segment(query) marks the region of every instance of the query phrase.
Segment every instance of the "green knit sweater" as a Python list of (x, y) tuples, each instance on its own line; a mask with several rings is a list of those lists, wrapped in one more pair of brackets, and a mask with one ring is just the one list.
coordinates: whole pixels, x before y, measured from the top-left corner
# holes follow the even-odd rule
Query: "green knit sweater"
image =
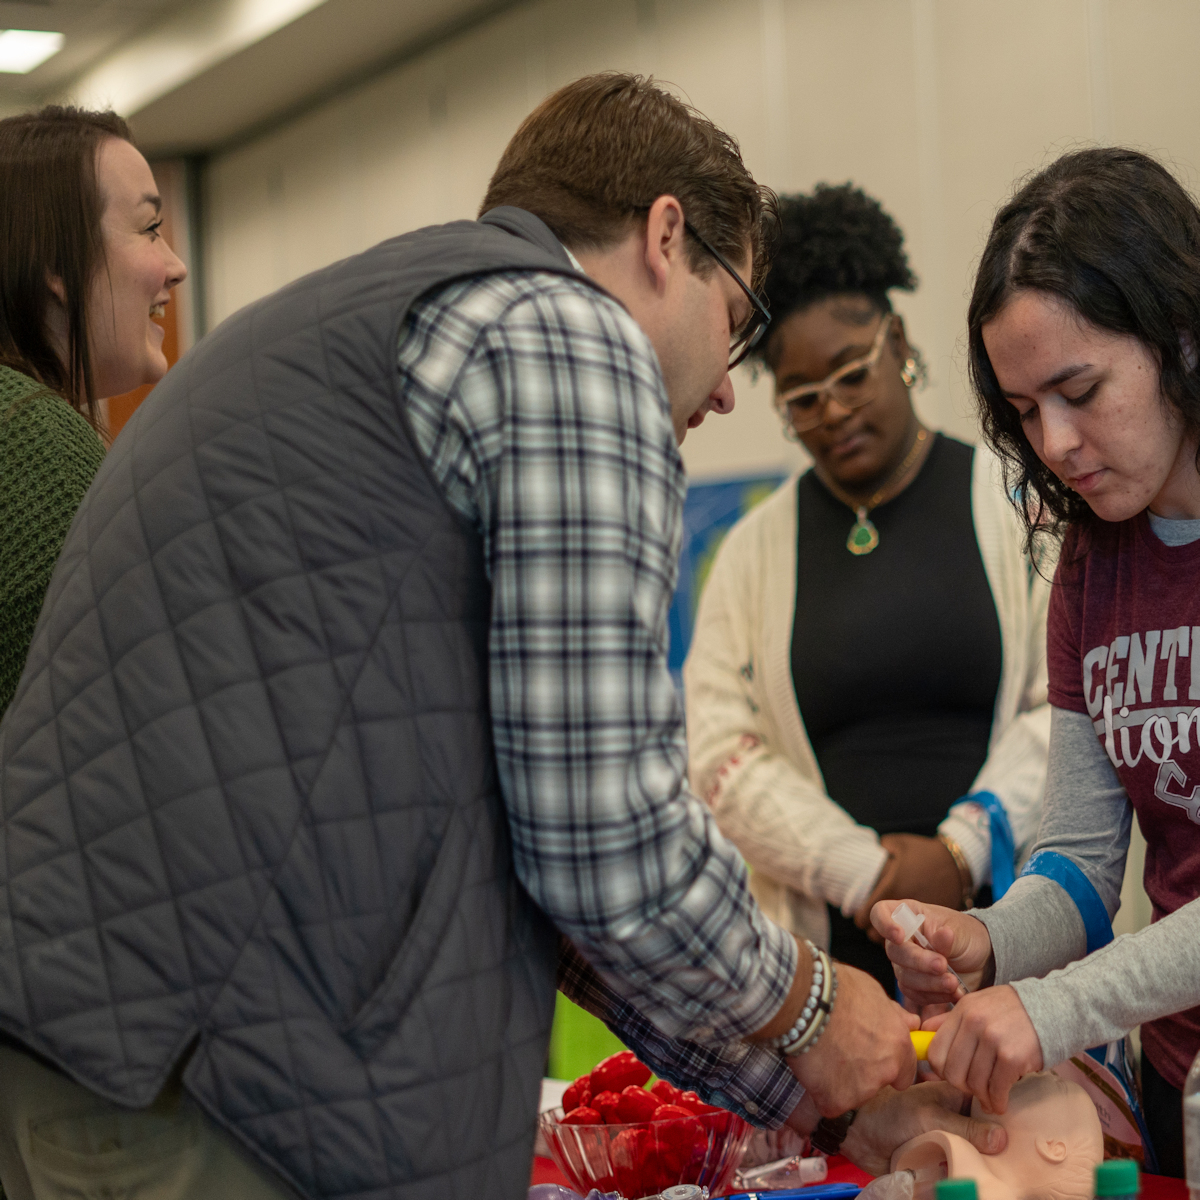
[(20, 372), (0, 365), (0, 715), (7, 708), (17, 688), (50, 578), (73, 518), (104, 457), (104, 448), (95, 430), (68, 402)]

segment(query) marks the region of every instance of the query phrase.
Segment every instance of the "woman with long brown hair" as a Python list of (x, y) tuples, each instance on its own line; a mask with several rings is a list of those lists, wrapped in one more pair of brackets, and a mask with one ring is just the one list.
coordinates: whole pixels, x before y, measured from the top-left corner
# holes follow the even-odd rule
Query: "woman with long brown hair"
[[(103, 458), (107, 437), (100, 400), (161, 379), (169, 367), (162, 350), (163, 329), (155, 321), (187, 270), (161, 236), (161, 201), (149, 165), (133, 144), (127, 124), (114, 113), (49, 107), (0, 122), (0, 387), (0, 714), (14, 696), (52, 571), (73, 518)], [(281, 1197), (280, 1188), (221, 1135), (206, 1130), (197, 1110), (181, 1100), (178, 1078), (169, 1079), (153, 1106), (140, 1112), (125, 1111), (80, 1086), (65, 1074), (21, 1050), (0, 1030), (0, 1197), (17, 1200), (60, 1194), (140, 1196), (235, 1195), (244, 1200)]]
[(99, 400), (160, 379), (168, 368), (162, 349), (163, 330), (154, 320), (187, 270), (161, 237), (161, 202), (149, 166), (133, 144), (128, 125), (115, 114), (49, 106), (37, 112), (0, 121), (0, 355), (0, 715), (14, 695), (48, 582), (70, 523), (105, 453)]

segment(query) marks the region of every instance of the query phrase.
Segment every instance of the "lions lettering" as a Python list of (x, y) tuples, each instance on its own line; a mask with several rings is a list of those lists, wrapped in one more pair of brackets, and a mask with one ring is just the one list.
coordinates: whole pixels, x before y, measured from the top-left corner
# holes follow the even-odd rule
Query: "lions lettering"
[[(1114, 768), (1135, 768), (1145, 759), (1159, 766), (1153, 794), (1162, 802), (1185, 810), (1192, 821), (1200, 825), (1200, 784), (1189, 789), (1189, 777), (1173, 755), (1190, 753), (1194, 741), (1200, 747), (1200, 672), (1200, 626), (1183, 626), (1171, 629), (1136, 632), (1114, 638), (1111, 643), (1094, 647), (1084, 656), (1082, 667), (1084, 696), (1087, 708)], [(1179, 702), (1185, 685), (1188, 704)]]

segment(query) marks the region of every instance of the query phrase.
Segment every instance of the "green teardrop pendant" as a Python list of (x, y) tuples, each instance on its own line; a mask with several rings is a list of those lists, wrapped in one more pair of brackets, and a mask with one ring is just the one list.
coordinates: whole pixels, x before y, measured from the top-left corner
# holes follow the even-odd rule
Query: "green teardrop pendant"
[(870, 553), (879, 545), (879, 535), (875, 526), (867, 517), (867, 509), (863, 507), (858, 509), (856, 522), (851, 529), (846, 543), (848, 551), (857, 556), (862, 556)]

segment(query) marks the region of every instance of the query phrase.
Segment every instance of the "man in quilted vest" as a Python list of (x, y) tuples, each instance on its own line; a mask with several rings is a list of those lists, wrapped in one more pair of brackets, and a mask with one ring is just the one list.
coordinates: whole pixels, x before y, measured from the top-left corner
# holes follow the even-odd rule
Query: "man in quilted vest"
[[(302, 279), (233, 316), (198, 345), (145, 402), (107, 457), (65, 543), (16, 696), (0, 728), (0, 1179), (13, 1200), (42, 1195), (395, 1197), (523, 1197), (556, 983), (601, 1015), (663, 1075), (766, 1126), (834, 1118), (914, 1073), (908, 1018), (868, 979), (784, 932), (754, 906), (743, 864), (686, 785), (683, 714), (664, 662), (686, 479), (677, 447), (687, 431), (735, 404), (730, 372), (768, 320), (758, 297), (775, 199), (751, 179), (732, 139), (646, 79), (616, 74), (584, 78), (549, 97), (523, 124), (502, 156), (477, 220), (418, 230)], [(932, 1121), (927, 1107), (887, 1121), (907, 1138)], [(860, 1119), (845, 1147), (875, 1135)]]

